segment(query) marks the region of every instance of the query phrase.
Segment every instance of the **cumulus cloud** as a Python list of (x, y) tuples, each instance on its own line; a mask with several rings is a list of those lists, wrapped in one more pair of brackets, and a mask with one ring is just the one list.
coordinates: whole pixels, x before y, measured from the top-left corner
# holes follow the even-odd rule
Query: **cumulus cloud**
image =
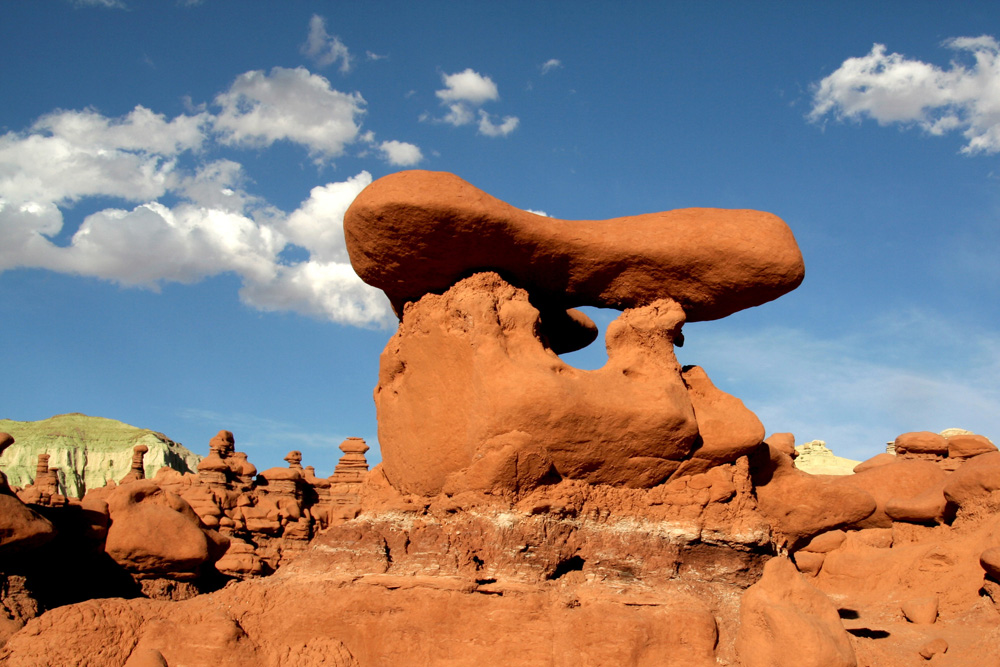
[(343, 73), (349, 72), (352, 66), (352, 58), (347, 47), (343, 44), (338, 36), (331, 36), (326, 31), (325, 19), (318, 15), (314, 15), (310, 18), (308, 37), (301, 47), (301, 53), (312, 60), (318, 67), (325, 68), (340, 61), (339, 71)]
[(469, 68), (463, 71), (455, 74), (443, 74), (442, 78), (446, 88), (436, 91), (437, 97), (446, 102), (467, 102), (477, 106), (489, 101), (499, 99), (498, 87), (488, 76), (483, 76)]
[(359, 193), (373, 181), (369, 172), (364, 171), (343, 182), (331, 183), (313, 188), (308, 199), (301, 203), (297, 209), (288, 216), (281, 225), (281, 230), (290, 242), (308, 250), (313, 258), (325, 262), (348, 263), (348, 257), (344, 241), (342, 222), (347, 209)]
[(480, 133), (486, 136), (506, 136), (517, 127), (519, 120), (513, 116), (507, 116), (498, 124), (493, 123), (490, 115), (478, 107), (487, 102), (499, 100), (498, 88), (491, 78), (480, 74), (468, 68), (461, 72), (453, 74), (443, 74), (442, 78), (445, 88), (438, 90), (435, 94), (448, 109), (442, 121), (455, 126), (467, 125), (479, 118), (478, 127)]
[[(347, 324), (365, 326), (387, 324), (395, 319), (383, 293), (362, 283), (351, 268), (344, 244), (342, 221), (347, 207), (372, 178), (368, 172), (315, 188), (295, 210), (287, 214), (246, 190), (248, 180), (240, 164), (230, 159), (206, 159), (220, 121), (208, 112), (168, 119), (140, 106), (122, 118), (106, 118), (94, 110), (54, 112), (42, 118), (24, 132), (0, 134), (0, 271), (21, 267), (39, 268), (108, 280), (123, 285), (157, 289), (165, 282), (193, 283), (215, 274), (234, 273), (242, 280), (241, 299), (260, 310), (290, 310)], [(110, 197), (131, 205), (102, 209), (87, 215), (63, 245), (51, 240), (64, 232), (64, 210), (81, 200)], [(257, 130), (231, 130), (221, 138), (260, 136), (264, 144), (283, 134), (265, 127), (279, 116), (262, 114)], [(420, 149), (402, 142), (381, 142), (389, 160), (414, 160)], [(334, 150), (334, 143), (315, 140), (315, 135), (284, 134), (316, 150)], [(316, 81), (288, 69), (309, 93)], [(306, 252), (306, 258), (290, 262), (284, 255), (292, 247)], [(253, 106), (235, 101), (244, 116), (253, 113)], [(318, 96), (328, 90), (323, 79)]]
[(344, 93), (331, 88), (329, 80), (300, 67), (293, 69), (274, 67), (269, 74), (261, 70), (246, 72), (238, 77), (228, 90), (215, 98), (215, 103), (222, 111), (214, 118), (214, 128), (222, 133), (222, 141), (229, 144), (262, 147), (280, 140), (292, 141), (307, 147), (317, 162), (342, 155), (346, 146), (357, 139), (360, 131), (359, 119), (365, 112), (365, 101), (359, 93)]
[(506, 116), (499, 124), (495, 124), (489, 114), (483, 110), (479, 110), (479, 120), (478, 129), (481, 134), (492, 137), (502, 136), (506, 136), (516, 129), (519, 123), (519, 118), (511, 116)]
[(846, 59), (839, 68), (816, 84), (810, 117), (814, 122), (828, 116), (856, 120), (868, 117), (883, 125), (894, 123), (917, 126), (935, 136), (959, 129), (967, 140), (963, 153), (1000, 152), (1000, 45), (992, 36), (979, 36), (948, 39), (943, 45), (962, 54), (972, 55), (973, 62), (970, 67), (954, 61), (946, 69), (898, 54), (888, 53), (885, 45), (875, 44), (868, 55)]
[(112, 280), (121, 284), (154, 287), (165, 281), (192, 283), (209, 276), (232, 271), (252, 282), (265, 282), (275, 278), (277, 254), (284, 245), (284, 239), (273, 229), (238, 213), (186, 204), (172, 208), (150, 201), (131, 210), (107, 209), (87, 217), (72, 238), (71, 244), (56, 255), (59, 267), (78, 274)]
[(170, 120), (139, 105), (123, 119), (109, 119), (93, 110), (55, 112), (42, 117), (26, 132), (0, 135), (0, 196), (17, 203), (34, 202), (70, 203), (83, 197), (109, 196), (138, 201), (159, 197), (176, 183), (175, 158), (181, 152), (198, 149), (203, 144), (205, 126), (208, 121), (207, 115), (183, 116)]
[(423, 156), (419, 148), (415, 144), (393, 140), (381, 142), (379, 146), (381, 152), (385, 160), (390, 164), (396, 166), (413, 166), (422, 161)]
[(555, 69), (558, 69), (562, 67), (561, 61), (557, 59), (550, 59), (542, 64), (540, 68), (543, 75), (544, 75)]
[(290, 266), (280, 266), (274, 279), (266, 281), (247, 281), (241, 289), (240, 296), (245, 302), (259, 309), (269, 311), (282, 311), (289, 310), (352, 325), (363, 326), (374, 324), (387, 324), (395, 320), (388, 302), (383, 293), (362, 282), (349, 264), (313, 261), (306, 261)]

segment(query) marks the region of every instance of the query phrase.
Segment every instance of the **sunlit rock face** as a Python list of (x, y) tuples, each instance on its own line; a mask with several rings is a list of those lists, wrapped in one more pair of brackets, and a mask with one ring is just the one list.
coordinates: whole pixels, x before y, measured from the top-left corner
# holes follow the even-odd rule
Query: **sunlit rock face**
[[(360, 194), (344, 217), (351, 262), (364, 280), (386, 291), (401, 317), (400, 327), (382, 355), (376, 398), (385, 477), (400, 491), (423, 495), (473, 488), (520, 490), (561, 478), (646, 489), (677, 475), (697, 474), (747, 454), (764, 439), (763, 425), (739, 400), (716, 389), (702, 369), (681, 370), (672, 347), (683, 342), (681, 328), (688, 319), (715, 319), (775, 298), (799, 285), (805, 269), (789, 227), (772, 214), (743, 210), (689, 209), (599, 221), (567, 221), (538, 216), (503, 203), (451, 174), (411, 170), (379, 179)], [(596, 371), (581, 371), (562, 362), (556, 354), (587, 344), (597, 330), (573, 305), (613, 307), (625, 310), (607, 330), (608, 364)]]
[[(831, 456), (815, 443), (797, 448), (793, 433), (771, 434), (740, 400), (718, 389), (700, 366), (679, 367), (674, 355), (685, 320), (713, 313), (706, 303), (743, 307), (756, 279), (743, 260), (761, 251), (759, 227), (743, 226), (744, 257), (718, 243), (715, 212), (706, 213), (705, 249), (734, 282), (717, 290), (695, 264), (662, 262), (668, 242), (648, 239), (654, 267), (613, 220), (608, 237), (554, 244), (555, 228), (537, 224), (452, 177), (423, 173), (387, 181), (456, 185), (407, 195), (436, 204), (382, 207), (370, 197), (361, 201), (377, 214), (366, 232), (387, 239), (377, 227), (417, 225), (412, 242), (383, 246), (386, 276), (401, 268), (440, 277), (411, 293), (404, 277), (386, 289), (397, 302), (402, 323), (382, 355), (376, 393), (384, 462), (369, 473), (362, 439), (348, 438), (335, 473), (324, 481), (292, 450), (285, 466), (257, 473), (228, 431), (220, 431), (194, 475), (165, 468), (143, 480), (143, 445), (135, 446), (131, 472), (116, 486), (93, 490), (78, 504), (58, 493), (44, 454), (37, 483), (14, 497), (0, 482), (0, 499), (21, 512), (0, 512), (0, 567), (0, 618), (0, 662), (6, 664), (243, 665), (435, 665), (538, 664), (820, 666), (943, 664), (978, 665), (995, 652), (1000, 604), (1000, 453), (986, 437), (968, 432), (902, 434), (891, 453), (879, 454), (845, 475), (811, 474), (802, 469), (811, 455)], [(624, 285), (636, 296), (605, 332), (609, 363), (594, 372), (571, 368), (556, 355), (592, 340), (595, 328), (569, 306), (608, 297)], [(440, 225), (444, 242), (479, 226), (487, 246), (451, 245), (452, 263), (435, 265), (426, 225)], [(74, 600), (54, 598), (55, 578), (74, 584)], [(126, 588), (113, 588), (107, 565), (127, 574)], [(528, 248), (532, 262), (500, 264)], [(617, 264), (615, 242), (632, 250)], [(663, 266), (673, 266), (675, 281), (664, 279)], [(493, 249), (497, 264), (478, 265)]]
[(428, 293), (441, 293), (476, 271), (494, 270), (528, 292), (537, 303), (562, 308), (585, 305), (623, 309), (648, 305), (659, 299), (670, 298), (680, 303), (689, 321), (712, 320), (774, 299), (800, 285), (805, 266), (791, 230), (779, 217), (760, 211), (692, 208), (596, 221), (570, 221), (540, 216), (504, 203), (450, 173), (415, 171), (398, 172), (374, 181), (357, 197), (345, 215), (344, 229), (352, 266), (366, 282), (385, 291), (400, 315), (404, 304)]
[(698, 434), (694, 411), (671, 342), (684, 318), (679, 305), (666, 299), (644, 308), (628, 310), (610, 328), (607, 337), (609, 360), (603, 369), (585, 372), (569, 366), (544, 345), (539, 336), (539, 315), (524, 290), (516, 289), (493, 273), (482, 273), (461, 282), (442, 296), (429, 295), (407, 308), (400, 329), (384, 351), (376, 397), (385, 473), (394, 486), (409, 493), (435, 495), (445, 487), (449, 477), (497, 454), (504, 459), (536, 456), (538, 464), (559, 476), (591, 482), (641, 487), (664, 481), (693, 450)]
[(16, 437), (16, 445), (8, 449), (0, 459), (0, 466), (12, 486), (22, 487), (35, 481), (38, 454), (47, 454), (49, 467), (58, 469), (60, 492), (71, 498), (82, 498), (88, 489), (103, 487), (108, 480), (117, 482), (130, 472), (134, 447), (142, 445), (148, 447), (144, 458), (145, 476), (151, 479), (161, 467), (170, 467), (183, 473), (196, 470), (201, 457), (163, 435), (150, 430), (131, 426), (116, 420), (79, 414), (65, 414), (34, 422), (0, 420), (0, 429)]

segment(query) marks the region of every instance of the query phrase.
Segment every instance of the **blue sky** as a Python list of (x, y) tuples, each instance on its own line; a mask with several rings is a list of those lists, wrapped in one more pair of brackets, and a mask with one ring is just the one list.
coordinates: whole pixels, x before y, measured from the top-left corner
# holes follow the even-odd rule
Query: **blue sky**
[[(901, 432), (959, 427), (1000, 438), (1000, 262), (1000, 48), (1000, 7), (985, 3), (887, 3), (335, 2), (42, 0), (4, 3), (0, 31), (0, 346), (4, 351), (0, 417), (28, 421), (75, 410), (161, 431), (202, 454), (214, 432), (226, 427), (260, 470), (277, 464), (293, 448), (325, 475), (335, 466), (342, 438), (358, 435), (377, 445), (373, 393), (380, 353), (395, 326), (384, 299), (352, 275), (340, 235), (341, 216), (355, 194), (371, 180), (406, 167), (448, 171), (517, 206), (568, 219), (597, 219), (691, 206), (759, 209), (776, 213), (792, 227), (806, 260), (806, 279), (798, 291), (720, 321), (688, 324), (681, 363), (702, 365), (720, 388), (742, 398), (771, 432), (792, 431), (800, 442), (821, 438), (844, 457), (868, 458)], [(602, 365), (601, 343), (566, 358), (585, 369)], [(602, 329), (615, 313), (591, 311)]]

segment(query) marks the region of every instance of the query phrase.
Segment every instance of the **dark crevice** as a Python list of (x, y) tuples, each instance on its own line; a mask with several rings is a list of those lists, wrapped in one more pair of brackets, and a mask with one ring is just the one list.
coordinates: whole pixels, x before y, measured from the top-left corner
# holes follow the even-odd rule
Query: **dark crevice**
[(393, 563), (393, 559), (391, 554), (391, 550), (387, 542), (383, 540), (383, 548), (386, 560), (388, 565), (391, 566)]
[(889, 632), (882, 630), (875, 630), (868, 628), (855, 628), (853, 629), (847, 629), (847, 632), (857, 637), (873, 639), (882, 639), (890, 636)]
[(560, 562), (549, 576), (546, 579), (553, 580), (558, 579), (570, 572), (577, 571), (582, 571), (586, 561), (579, 556), (573, 556)]
[(853, 609), (846, 608), (842, 608), (837, 610), (840, 618), (845, 619), (858, 619), (860, 615), (858, 611)]

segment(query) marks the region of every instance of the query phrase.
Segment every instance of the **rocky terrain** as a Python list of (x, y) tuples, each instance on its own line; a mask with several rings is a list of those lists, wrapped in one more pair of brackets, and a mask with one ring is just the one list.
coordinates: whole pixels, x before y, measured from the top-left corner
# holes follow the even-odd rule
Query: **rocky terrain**
[[(287, 466), (258, 473), (236, 450), (232, 433), (221, 431), (195, 474), (164, 471), (146, 480), (138, 447), (128, 476), (77, 501), (59, 496), (40, 471), (31, 488), (0, 487), (0, 565), (6, 640), (0, 658), (10, 665), (637, 665), (845, 666), (1000, 665), (1000, 452), (983, 434), (911, 431), (847, 475), (813, 475), (797, 468), (794, 435), (772, 433), (736, 398), (718, 389), (700, 367), (679, 367), (673, 352), (687, 319), (713, 319), (766, 302), (799, 285), (804, 269), (792, 234), (780, 219), (758, 212), (699, 209), (583, 223), (546, 219), (512, 208), (449, 174), (401, 172), (375, 182), (358, 197), (344, 219), (348, 246), (359, 275), (387, 292), (400, 315), (400, 327), (382, 354), (375, 396), (384, 462), (368, 472), (362, 441), (348, 440), (332, 478), (319, 480), (292, 451)], [(605, 333), (609, 364), (595, 372), (566, 365), (556, 353), (587, 344), (597, 332), (578, 305), (611, 305), (624, 311)], [(75, 584), (71, 594), (54, 594), (53, 576)]]
[(140, 444), (148, 448), (144, 461), (146, 475), (152, 477), (161, 467), (170, 467), (181, 472), (192, 472), (202, 458), (160, 433), (128, 425), (116, 420), (77, 414), (58, 415), (44, 420), (30, 422), (0, 419), (0, 432), (10, 433), (17, 441), (19, 447), (9, 450), (0, 461), (0, 466), (11, 485), (24, 486), (35, 478), (38, 454), (49, 455), (49, 468), (57, 470), (60, 486), (66, 495), (79, 498), (90, 488), (103, 487), (108, 480), (118, 480), (130, 470), (133, 448)]

